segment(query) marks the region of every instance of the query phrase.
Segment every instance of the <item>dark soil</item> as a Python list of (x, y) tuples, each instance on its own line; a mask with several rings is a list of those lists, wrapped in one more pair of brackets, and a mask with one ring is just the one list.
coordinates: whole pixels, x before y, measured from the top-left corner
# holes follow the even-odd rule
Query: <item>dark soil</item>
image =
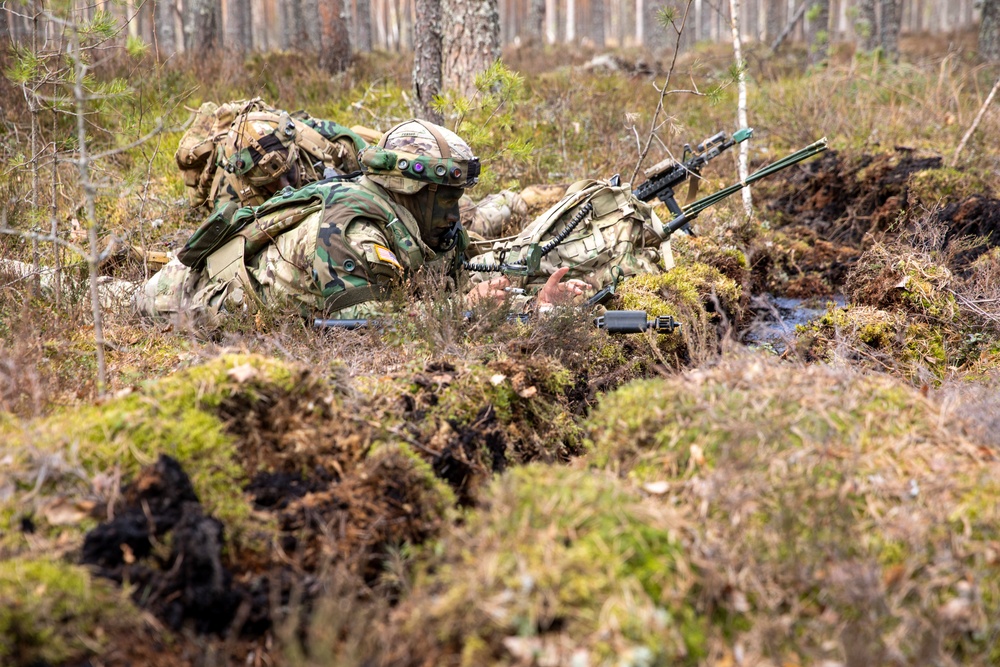
[(930, 221), (946, 226), (946, 245), (969, 235), (987, 239), (975, 248), (958, 253), (959, 269), (1000, 241), (1000, 201), (983, 194), (945, 203), (934, 211), (939, 201), (920, 202), (910, 189), (912, 175), (942, 167), (942, 157), (917, 155), (912, 150), (896, 147), (895, 152), (848, 158), (835, 151), (830, 151), (796, 169), (785, 172), (768, 182), (759, 190), (763, 206), (779, 235), (775, 252), (759, 253), (754, 266), (755, 282), (765, 289), (784, 296), (801, 298), (842, 292), (846, 276), (873, 239), (896, 235), (927, 219), (926, 210), (931, 210)]
[(958, 253), (955, 260), (959, 270), (969, 265), (990, 248), (1000, 245), (1000, 199), (984, 196), (971, 196), (961, 201), (948, 204), (936, 212), (936, 219), (947, 226), (948, 230), (945, 240), (946, 244), (967, 237), (978, 237), (984, 242), (973, 248)]
[[(125, 490), (123, 505), (112, 521), (102, 524), (86, 535), (80, 562), (95, 566), (97, 574), (120, 583), (127, 582), (136, 588), (133, 598), (137, 604), (151, 611), (170, 628), (178, 631), (188, 620), (199, 633), (224, 633), (230, 626), (242, 604), (252, 605), (250, 591), (234, 584), (232, 573), (221, 563), (225, 532), (220, 521), (205, 515), (189, 479), (177, 461), (162, 454), (155, 465), (144, 469)], [(170, 544), (169, 553), (164, 554), (166, 544)]]

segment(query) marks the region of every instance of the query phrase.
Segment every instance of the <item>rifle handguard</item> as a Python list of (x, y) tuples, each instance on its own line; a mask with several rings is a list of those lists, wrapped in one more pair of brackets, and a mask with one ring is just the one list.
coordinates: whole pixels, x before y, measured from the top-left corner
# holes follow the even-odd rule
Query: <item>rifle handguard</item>
[(656, 316), (649, 318), (646, 311), (634, 310), (611, 310), (594, 319), (595, 325), (606, 330), (610, 333), (620, 334), (631, 333), (640, 333), (650, 330), (663, 333), (671, 333), (682, 325), (671, 316)]

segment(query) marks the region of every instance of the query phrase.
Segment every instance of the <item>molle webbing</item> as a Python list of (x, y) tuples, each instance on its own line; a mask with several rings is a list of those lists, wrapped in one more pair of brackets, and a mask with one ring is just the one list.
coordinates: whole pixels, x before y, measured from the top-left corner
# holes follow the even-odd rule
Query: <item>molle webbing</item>
[(325, 300), (325, 309), (329, 312), (336, 312), (365, 302), (386, 299), (390, 293), (390, 288), (386, 286), (371, 284), (363, 287), (355, 287), (338, 293), (330, 297)]

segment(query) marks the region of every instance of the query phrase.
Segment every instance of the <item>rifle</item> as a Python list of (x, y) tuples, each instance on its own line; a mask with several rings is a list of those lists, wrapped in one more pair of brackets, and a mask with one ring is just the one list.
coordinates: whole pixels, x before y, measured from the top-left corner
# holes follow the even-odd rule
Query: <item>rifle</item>
[[(701, 171), (707, 163), (733, 146), (750, 138), (754, 132), (752, 128), (739, 129), (730, 139), (723, 130), (703, 140), (692, 149), (690, 145), (685, 143), (681, 163), (669, 158), (656, 164), (645, 172), (647, 180), (634, 191), (633, 195), (645, 203), (657, 198), (665, 204), (672, 215), (676, 217), (683, 215), (683, 211), (675, 198), (675, 188), (693, 176), (689, 192), (689, 199), (693, 199), (700, 179)], [(689, 227), (686, 231), (691, 234)]]
[[(662, 333), (671, 333), (682, 325), (671, 316), (659, 316), (649, 317), (646, 311), (632, 310), (609, 310), (594, 319), (594, 325), (607, 331), (611, 334), (641, 333), (647, 331)], [(373, 327), (384, 328), (385, 324), (382, 320), (368, 319), (334, 319), (314, 318), (313, 327), (323, 329), (330, 328), (350, 330)], [(527, 322), (531, 317), (527, 314), (512, 314), (508, 316), (508, 321)], [(471, 318), (471, 313), (465, 313), (465, 319)]]
[(663, 226), (664, 238), (685, 227), (704, 210), (757, 181), (794, 165), (828, 149), (827, 138), (824, 137), (806, 147), (762, 168), (750, 175), (743, 181), (729, 186), (690, 204), (679, 213), (675, 213), (674, 219), (669, 223)]
[[(723, 131), (706, 139), (691, 150), (689, 145), (685, 145), (685, 155), (694, 155), (681, 163), (670, 161), (660, 163), (649, 171), (654, 175), (631, 194), (645, 202), (657, 198), (666, 204), (674, 218), (668, 223), (654, 230), (664, 243), (677, 230), (689, 228), (689, 223), (704, 210), (756, 181), (792, 166), (827, 149), (827, 138), (822, 139), (757, 171), (745, 180), (702, 198), (682, 209), (676, 201), (674, 188), (692, 175), (698, 175), (705, 164), (732, 146), (751, 137), (752, 129), (744, 128), (728, 139)], [(466, 261), (462, 263), (468, 271), (497, 272), (514, 276), (531, 276), (538, 273), (541, 259), (559, 245), (592, 210), (594, 206), (589, 202), (584, 204), (572, 219), (545, 245), (534, 243), (522, 249), (519, 258), (509, 263), (502, 254), (497, 264), (477, 264)], [(611, 185), (618, 186), (621, 178), (617, 174), (610, 179)], [(601, 294), (603, 300), (609, 295)]]

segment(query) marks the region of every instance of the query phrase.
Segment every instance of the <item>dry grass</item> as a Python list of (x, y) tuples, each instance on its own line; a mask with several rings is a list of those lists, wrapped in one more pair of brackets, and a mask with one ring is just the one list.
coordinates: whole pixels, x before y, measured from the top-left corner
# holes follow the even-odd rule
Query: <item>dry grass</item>
[[(863, 201), (835, 196), (858, 239), (838, 246), (819, 222), (781, 237), (745, 223), (732, 201), (696, 222), (699, 238), (677, 242), (678, 271), (622, 289), (622, 303), (683, 318), (686, 327), (672, 338), (608, 337), (573, 309), (525, 325), (506, 321), (507, 308), (466, 308), (446, 300), (443, 280), (425, 276), (397, 299), (405, 316), (359, 332), (316, 330), (276, 309), (247, 312), (211, 334), (183, 324), (165, 328), (137, 321), (124, 306), (107, 313), (112, 398), (93, 406), (93, 349), (85, 299), (32, 297), (22, 280), (0, 288), (0, 432), (21, 437), (14, 459), (0, 462), (0, 505), (7, 534), (22, 554), (57, 553), (72, 558), (96, 508), (115, 507), (120, 486), (159, 449), (188, 444), (214, 453), (185, 460), (209, 510), (228, 520), (232, 550), (225, 559), (247, 582), (283, 560), (292, 536), (303, 546), (286, 573), (271, 579), (268, 619), (289, 621), (278, 648), (262, 640), (253, 653), (289, 664), (566, 664), (585, 655), (591, 664), (895, 664), (996, 664), (1000, 583), (997, 577), (997, 386), (1000, 258), (995, 250), (958, 243), (939, 227), (892, 228), (921, 219), (919, 208), (982, 194), (998, 159), (988, 140), (1000, 129), (990, 116), (968, 147), (961, 170), (936, 170), (896, 184), (892, 202), (876, 193), (903, 160), (883, 155), (865, 172), (865, 158), (896, 144), (947, 155), (982, 100), (990, 73), (954, 54), (891, 66), (839, 53), (830, 67), (801, 78), (795, 50), (774, 61), (752, 54), (755, 162), (763, 162), (827, 133), (847, 166), (830, 177), (849, 191), (874, 176)], [(497, 159), (493, 182), (558, 182), (631, 170), (636, 157), (631, 121), (641, 126), (655, 104), (653, 77), (641, 69), (610, 75), (571, 69), (590, 54), (522, 51), (507, 61), (525, 64), (527, 95), (516, 109), (512, 137), (536, 145), (528, 161)], [(298, 56), (284, 54), (139, 67), (145, 121), (128, 112), (99, 116), (95, 145), (109, 147), (139, 131), (158, 111), (181, 121), (178, 105), (258, 94), (282, 106), (384, 129), (407, 115), (403, 91), (409, 79), (406, 59), (373, 55), (332, 80)], [(176, 248), (196, 222), (182, 208), (171, 135), (102, 166), (101, 220), (105, 231), (160, 249)], [(800, 336), (808, 363), (782, 364), (761, 354), (747, 356), (730, 338), (748, 322), (747, 304), (765, 287), (785, 286), (805, 294), (845, 285), (842, 265), (867, 250), (846, 282), (851, 304)], [(26, 212), (27, 171), (9, 169), (23, 145), (25, 110), (15, 104), (2, 131), (0, 201), (11, 225), (26, 230), (48, 216)], [(671, 148), (731, 126), (732, 89), (714, 107), (701, 98), (676, 96), (660, 138)], [(257, 354), (254, 363), (295, 382), (203, 380), (229, 352)], [(728, 67), (729, 52), (700, 47), (678, 75), (706, 85)], [(283, 481), (308, 492), (279, 508), (250, 507)], [(732, 178), (729, 155), (707, 170), (703, 193)], [(78, 195), (67, 171), (59, 221), (75, 217)], [(128, 257), (107, 267), (117, 277), (140, 280), (144, 266)], [(219, 640), (186, 638), (178, 650), (222, 655)], [(3, 257), (32, 258), (30, 241), (0, 238)], [(804, 168), (774, 196), (801, 199)], [(181, 415), (200, 431), (178, 430), (167, 415)], [(151, 443), (139, 435), (147, 427), (172, 438)], [(820, 212), (831, 191), (809, 193)], [(100, 76), (122, 71), (126, 63), (110, 61)], [(134, 420), (123, 431), (104, 419)]]

